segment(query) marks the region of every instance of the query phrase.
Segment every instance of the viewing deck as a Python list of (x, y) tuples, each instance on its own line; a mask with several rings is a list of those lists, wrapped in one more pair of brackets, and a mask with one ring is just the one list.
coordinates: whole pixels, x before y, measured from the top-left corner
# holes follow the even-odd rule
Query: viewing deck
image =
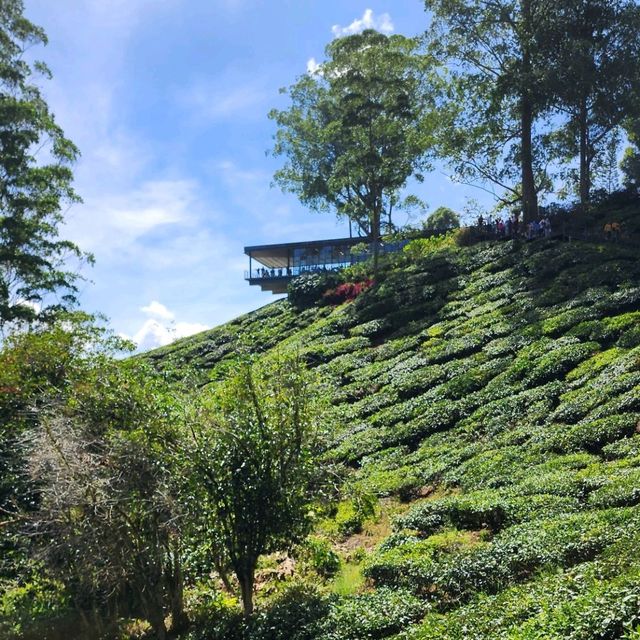
[[(286, 293), (288, 284), (294, 277), (308, 273), (317, 273), (336, 271), (371, 257), (371, 250), (353, 254), (351, 250), (356, 245), (367, 243), (367, 238), (355, 237), (326, 240), (250, 246), (244, 248), (244, 252), (249, 258), (249, 270), (245, 272), (245, 279), (252, 285), (259, 285), (263, 291), (270, 291), (275, 294)], [(381, 253), (397, 251), (405, 242), (384, 245), (380, 248)], [(255, 268), (254, 261), (262, 266)]]

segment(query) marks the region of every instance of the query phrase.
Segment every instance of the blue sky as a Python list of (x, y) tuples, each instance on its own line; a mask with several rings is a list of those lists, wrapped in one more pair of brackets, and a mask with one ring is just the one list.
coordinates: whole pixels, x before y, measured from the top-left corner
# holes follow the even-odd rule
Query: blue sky
[[(413, 36), (424, 30), (427, 20), (421, 0), (370, 1), (334, 0), (41, 0), (26, 0), (26, 16), (46, 29), (51, 44), (37, 53), (51, 68), (55, 77), (45, 86), (45, 94), (64, 131), (81, 148), (82, 156), (76, 167), (76, 186), (85, 203), (71, 207), (64, 233), (96, 256), (96, 265), (86, 273), (92, 281), (82, 288), (82, 308), (107, 314), (115, 331), (136, 339), (143, 350), (215, 325), (270, 302), (273, 297), (244, 282), (243, 273), (248, 265), (242, 249), (246, 245), (347, 235), (332, 215), (309, 212), (294, 199), (269, 184), (280, 161), (267, 156), (275, 128), (266, 115), (271, 108), (286, 106), (278, 88), (290, 85), (316, 61), (322, 61), (324, 47), (333, 37), (366, 27)], [(452, 184), (440, 170), (431, 174), (419, 191), (432, 210), (443, 203), (460, 211), (469, 196), (481, 199), (483, 193)]]

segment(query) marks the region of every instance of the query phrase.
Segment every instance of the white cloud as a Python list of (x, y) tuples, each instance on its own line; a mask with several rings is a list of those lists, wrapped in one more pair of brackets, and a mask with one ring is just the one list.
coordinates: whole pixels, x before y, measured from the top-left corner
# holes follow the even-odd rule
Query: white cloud
[(84, 249), (94, 252), (98, 258), (105, 257), (115, 252), (121, 253), (129, 251), (138, 240), (161, 227), (176, 226), (188, 226), (194, 222), (193, 210), (196, 205), (197, 184), (189, 180), (157, 180), (144, 182), (139, 186), (123, 193), (101, 193), (98, 189), (86, 196), (84, 207), (73, 208), (69, 216), (68, 233), (75, 242)]
[(182, 87), (177, 97), (177, 102), (185, 107), (199, 119), (209, 122), (216, 122), (230, 119), (263, 117), (269, 93), (261, 83), (248, 79), (238, 83), (236, 79), (214, 78), (206, 80), (198, 80), (188, 87)]
[(140, 308), (140, 310), (147, 315), (169, 321), (174, 320), (175, 314), (169, 310), (166, 306), (159, 302), (154, 300), (148, 305)]
[(335, 37), (339, 37), (356, 34), (368, 29), (374, 29), (384, 34), (391, 34), (394, 30), (394, 26), (390, 16), (387, 12), (379, 16), (375, 16), (373, 10), (367, 8), (362, 17), (354, 20), (351, 24), (345, 27), (336, 24), (332, 28), (332, 32)]
[(307, 72), (312, 75), (318, 73), (321, 69), (321, 64), (317, 62), (315, 58), (313, 57), (307, 61)]
[(152, 301), (150, 304), (140, 309), (145, 315), (154, 316), (145, 320), (140, 328), (131, 336), (124, 334), (122, 336), (129, 339), (137, 345), (138, 351), (144, 351), (158, 347), (167, 345), (180, 338), (186, 337), (206, 330), (211, 327), (201, 323), (180, 321), (175, 323), (175, 313), (171, 311), (164, 305), (157, 301)]

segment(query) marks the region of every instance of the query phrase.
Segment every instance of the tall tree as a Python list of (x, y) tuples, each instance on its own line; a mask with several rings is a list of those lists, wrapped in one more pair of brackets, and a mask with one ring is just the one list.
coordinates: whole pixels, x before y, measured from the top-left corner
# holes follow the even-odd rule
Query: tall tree
[(278, 126), (273, 154), (286, 157), (286, 163), (275, 175), (275, 181), (285, 190), (295, 193), (301, 201), (316, 210), (331, 209), (355, 222), (372, 243), (376, 270), (382, 225), (385, 220), (390, 224), (393, 208), (399, 204), (400, 193), (411, 176), (421, 181), (426, 159), (435, 99), (429, 83), (430, 59), (421, 53), (418, 40), (398, 36), (386, 36), (371, 29), (362, 33), (334, 40), (326, 48), (326, 60), (317, 71), (301, 77), (289, 90), (291, 105), (287, 110), (274, 110), (269, 114)]
[(317, 439), (318, 406), (310, 379), (299, 356), (279, 355), (274, 361), (259, 365), (241, 364), (239, 371), (218, 390), (209, 408), (193, 427), (193, 447), (189, 456), (195, 509), (214, 537), (214, 544), (223, 551), (238, 580), (245, 616), (252, 614), (255, 572), (259, 557), (263, 554), (288, 548), (307, 531), (308, 483), (313, 473), (312, 456)]
[(566, 115), (566, 123), (560, 134), (561, 150), (568, 161), (578, 158), (578, 194), (581, 205), (585, 206), (589, 203), (595, 165), (600, 157), (605, 156), (612, 136), (630, 114), (637, 111), (638, 96), (640, 96), (640, 73), (637, 62), (640, 55), (640, 9), (635, 2), (627, 0), (562, 0), (554, 4), (553, 17), (546, 35), (546, 47), (551, 71), (549, 87), (559, 111)]
[(620, 164), (623, 174), (623, 181), (626, 187), (636, 194), (640, 186), (640, 117), (629, 117), (624, 124), (625, 131), (630, 145), (625, 150), (624, 155)]
[(78, 150), (58, 126), (34, 79), (38, 75), (47, 79), (51, 75), (43, 62), (28, 63), (25, 54), (30, 47), (48, 43), (44, 31), (23, 17), (23, 0), (3, 0), (0, 4), (0, 329), (9, 322), (39, 318), (45, 319), (58, 309), (68, 307), (75, 302), (77, 275), (67, 267), (69, 257), (84, 258), (76, 245), (59, 237), (59, 227), (63, 220), (63, 206), (80, 200), (72, 187), (71, 163), (77, 158)]
[(548, 105), (542, 86), (543, 74), (537, 41), (545, 29), (550, 0), (426, 0), (425, 5), (433, 18), (426, 38), (434, 55), (449, 66), (447, 72), (453, 83), (448, 103), (450, 119), (441, 130), (442, 139), (441, 153), (451, 159), (461, 179), (490, 184), (503, 190), (500, 199), (509, 205), (520, 201), (526, 220), (536, 214), (538, 205), (538, 191), (544, 179), (536, 149), (536, 122)]

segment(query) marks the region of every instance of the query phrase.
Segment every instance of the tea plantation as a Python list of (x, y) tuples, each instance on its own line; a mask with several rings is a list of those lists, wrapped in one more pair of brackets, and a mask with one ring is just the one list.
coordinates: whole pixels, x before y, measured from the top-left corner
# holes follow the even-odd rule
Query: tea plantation
[(283, 299), (223, 326), (147, 355), (159, 366), (194, 366), (197, 384), (210, 384), (224, 377), (242, 348), (259, 354), (275, 348), (299, 349), (324, 382), (330, 406), (326, 420), (330, 435), (324, 458), (341, 487), (330, 508), (319, 506), (315, 532), (304, 549), (294, 550), (295, 572), (284, 580), (265, 580), (259, 591), (259, 615), (244, 628), (232, 607), (223, 604), (205, 616), (189, 638), (391, 639), (404, 640), (495, 638), (532, 639), (640, 638), (640, 250), (631, 242), (579, 241), (554, 238), (530, 242), (488, 241), (461, 247), (446, 241), (418, 259), (406, 252), (389, 264), (373, 286), (347, 304), (297, 309)]

